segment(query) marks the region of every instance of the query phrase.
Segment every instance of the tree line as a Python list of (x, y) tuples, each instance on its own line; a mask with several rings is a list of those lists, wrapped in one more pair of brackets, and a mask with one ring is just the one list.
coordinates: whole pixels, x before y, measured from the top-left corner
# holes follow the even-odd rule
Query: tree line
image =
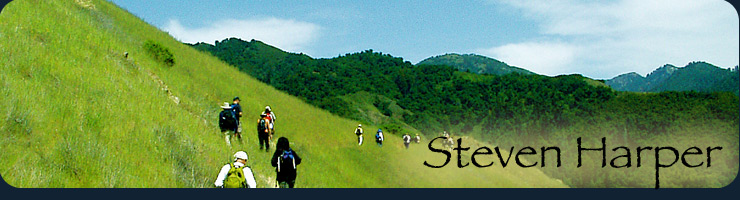
[[(577, 124), (587, 124), (607, 121), (626, 130), (636, 130), (660, 133), (673, 124), (683, 121), (694, 121), (702, 119), (738, 120), (738, 97), (730, 93), (675, 92), (645, 93), (617, 92), (608, 87), (590, 84), (580, 75), (566, 75), (553, 77), (512, 73), (504, 75), (484, 75), (462, 72), (446, 65), (414, 65), (400, 58), (370, 50), (342, 55), (329, 59), (315, 59), (303, 54), (288, 53), (258, 41), (247, 41), (231, 38), (218, 42), (214, 45), (200, 43), (192, 45), (196, 49), (208, 52), (258, 79), (279, 89), (338, 115), (351, 118), (356, 109), (342, 96), (362, 91), (382, 95), (396, 101), (406, 111), (401, 120), (426, 134), (435, 134), (445, 130), (460, 133), (495, 134), (526, 134), (545, 133)], [(384, 105), (375, 105), (382, 111)]]

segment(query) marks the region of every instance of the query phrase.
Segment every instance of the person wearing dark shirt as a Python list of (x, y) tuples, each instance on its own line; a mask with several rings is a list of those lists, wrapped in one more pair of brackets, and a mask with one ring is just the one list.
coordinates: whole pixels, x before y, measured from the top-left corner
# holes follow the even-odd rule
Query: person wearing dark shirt
[(241, 142), (241, 137), (242, 127), (240, 121), (241, 116), (242, 118), (242, 109), (239, 103), (240, 103), (240, 101), (239, 97), (236, 97), (233, 99), (233, 103), (231, 104), (232, 110), (236, 119), (237, 123), (237, 129), (235, 133), (235, 135)]
[(275, 151), (271, 160), (271, 165), (276, 168), (277, 175), (276, 178), (278, 184), (280, 188), (294, 188), (295, 182), (297, 175), (297, 165), (301, 164), (301, 159), (294, 150), (291, 149), (288, 139), (284, 137), (280, 137), (277, 142)]

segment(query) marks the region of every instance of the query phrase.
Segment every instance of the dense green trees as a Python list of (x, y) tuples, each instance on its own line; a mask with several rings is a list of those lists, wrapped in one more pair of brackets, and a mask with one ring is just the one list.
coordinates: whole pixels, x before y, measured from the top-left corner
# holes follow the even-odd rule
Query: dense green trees
[[(547, 133), (577, 124), (591, 124), (606, 120), (618, 124), (624, 129), (664, 132), (666, 127), (681, 120), (695, 120), (696, 116), (729, 120), (737, 120), (737, 98), (723, 93), (667, 92), (655, 94), (621, 93), (606, 87), (589, 84), (582, 75), (567, 75), (552, 77), (514, 73), (503, 75), (483, 75), (461, 72), (452, 67), (439, 65), (414, 65), (402, 59), (370, 50), (345, 55), (330, 59), (314, 59), (302, 54), (287, 53), (258, 41), (248, 42), (232, 38), (210, 45), (201, 43), (192, 45), (198, 49), (210, 52), (217, 57), (264, 82), (341, 116), (352, 117), (351, 113), (356, 111), (347, 100), (339, 97), (363, 91), (382, 95), (395, 101), (404, 109), (411, 112), (403, 114), (402, 121), (426, 133), (438, 133), (445, 130), (461, 133), (471, 133), (476, 126), (481, 127), (477, 134), (522, 135)], [(377, 108), (384, 114), (390, 116), (392, 112), (378, 103)]]
[[(714, 93), (689, 91), (652, 93), (618, 92), (599, 82), (577, 75), (567, 75), (552, 77), (514, 73), (502, 75), (482, 75), (459, 71), (447, 65), (414, 65), (399, 58), (369, 50), (328, 59), (314, 59), (305, 55), (287, 53), (258, 41), (247, 42), (236, 39), (228, 39), (212, 45), (195, 43), (194, 48), (210, 52), (217, 57), (264, 82), (315, 105), (341, 116), (355, 119), (365, 124), (369, 122), (375, 123), (389, 134), (403, 134), (409, 125), (432, 138), (445, 130), (455, 135), (469, 135), (487, 143), (508, 146), (531, 146), (546, 145), (563, 147), (565, 151), (574, 152), (572, 143), (576, 137), (598, 138), (605, 137), (617, 144), (632, 147), (658, 144), (687, 147), (702, 143), (736, 149), (737, 130), (740, 122), (738, 96), (730, 92)], [(645, 181), (645, 177), (652, 177), (655, 172), (638, 168), (623, 170), (603, 170), (598, 164), (582, 168), (542, 168), (545, 173), (573, 187), (652, 187), (653, 182)], [(674, 180), (665, 179), (667, 187), (720, 187), (734, 177), (737, 171), (737, 151), (722, 154), (723, 163), (709, 171), (694, 171), (682, 168), (665, 173)], [(588, 154), (585, 160), (598, 161), (600, 157)], [(573, 154), (564, 154), (564, 160), (574, 160)], [(386, 119), (379, 120), (376, 114), (385, 115)]]

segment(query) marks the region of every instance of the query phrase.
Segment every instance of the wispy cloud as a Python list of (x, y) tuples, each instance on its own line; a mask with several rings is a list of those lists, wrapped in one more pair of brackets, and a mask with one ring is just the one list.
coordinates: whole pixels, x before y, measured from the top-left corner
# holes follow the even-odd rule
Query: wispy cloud
[(494, 55), (498, 59), (508, 63), (508, 64), (522, 67), (539, 74), (556, 74), (562, 71), (563, 68), (567, 68), (569, 64), (573, 63), (578, 48), (564, 43), (536, 42), (528, 42), (524, 43), (509, 44), (488, 49), (482, 49), (478, 51), (479, 54), (488, 55)]
[(479, 51), (479, 53), (501, 59), (509, 64), (516, 65), (551, 75), (574, 73), (580, 73), (597, 78), (610, 78), (621, 73), (633, 71), (645, 74), (664, 64), (669, 63), (681, 66), (696, 60), (707, 61), (721, 67), (730, 67), (738, 64), (739, 47), (737, 14), (730, 4), (719, 0), (700, 1), (692, 0), (657, 0), (653, 1), (629, 0), (602, 2), (564, 0), (518, 1), (512, 0), (502, 2), (520, 11), (528, 18), (538, 23), (539, 38), (533, 38), (529, 41), (502, 45)]
[(294, 52), (301, 52), (308, 53), (310, 45), (318, 39), (321, 27), (312, 23), (274, 18), (266, 18), (264, 19), (248, 19), (244, 20), (230, 19), (222, 20), (211, 23), (209, 26), (193, 28), (185, 27), (177, 20), (171, 20), (163, 29), (174, 37), (182, 42), (191, 43), (203, 42), (212, 44), (217, 40), (221, 40), (232, 37), (236, 37), (246, 40), (256, 39), (275, 46), (283, 50)]

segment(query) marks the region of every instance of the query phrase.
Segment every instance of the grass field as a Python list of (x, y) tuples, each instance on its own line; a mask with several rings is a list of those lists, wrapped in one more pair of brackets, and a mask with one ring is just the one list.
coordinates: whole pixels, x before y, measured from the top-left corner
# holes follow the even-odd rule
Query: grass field
[[(372, 134), (366, 134), (366, 145), (357, 146), (353, 131), (358, 122), (341, 118), (319, 109), (266, 85), (207, 55), (180, 43), (168, 35), (107, 1), (89, 0), (61, 1), (17, 0), (8, 4), (0, 14), (0, 153), (0, 175), (10, 186), (56, 188), (79, 187), (137, 187), (171, 188), (211, 187), (220, 167), (229, 161), (236, 150), (246, 150), (250, 156), (248, 164), (256, 172), (258, 187), (270, 187), (275, 173), (268, 163), (271, 153), (259, 152), (253, 126), (264, 106), (271, 105), (277, 116), (276, 137), (284, 136), (290, 139), (293, 147), (304, 160), (299, 167), (298, 187), (567, 187), (560, 182), (545, 175), (537, 168), (454, 168), (432, 169), (423, 165), (423, 161), (437, 162), (440, 156), (426, 149), (424, 143), (403, 150), (400, 137), (386, 132), (387, 143), (380, 149), (371, 141)], [(243, 120), (246, 139), (243, 144), (235, 143), (233, 148), (227, 147), (217, 127), (216, 117), (221, 108), (217, 106), (235, 96), (241, 97), (245, 116)], [(174, 66), (160, 63), (145, 52), (143, 45), (148, 39), (166, 48), (174, 54)], [(367, 125), (366, 132), (371, 133), (378, 127)]]

